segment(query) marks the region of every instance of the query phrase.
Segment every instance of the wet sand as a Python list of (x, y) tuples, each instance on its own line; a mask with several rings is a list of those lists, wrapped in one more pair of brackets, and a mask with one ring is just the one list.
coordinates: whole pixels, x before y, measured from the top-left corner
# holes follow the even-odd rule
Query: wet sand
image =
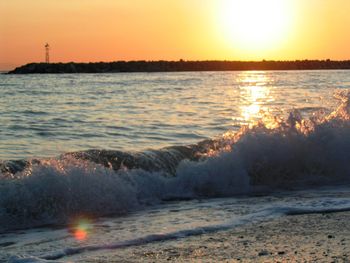
[[(150, 244), (118, 250), (101, 251), (97, 254), (91, 254), (82, 261), (87, 262), (199, 262), (350, 262), (350, 212), (333, 212), (335, 213), (296, 215), (284, 216), (268, 222), (250, 224), (230, 230), (181, 239)], [(79, 257), (74, 259), (79, 261)]]

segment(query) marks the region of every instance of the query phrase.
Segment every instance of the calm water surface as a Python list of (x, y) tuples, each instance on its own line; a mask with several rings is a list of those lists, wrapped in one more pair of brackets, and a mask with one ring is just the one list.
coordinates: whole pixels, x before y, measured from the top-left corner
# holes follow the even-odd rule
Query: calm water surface
[(255, 72), (202, 72), (168, 73), (98, 74), (25, 75), (0, 75), (0, 159), (4, 160), (37, 157), (55, 156), (63, 152), (92, 149), (137, 150), (195, 143), (203, 139), (218, 136), (229, 130), (237, 130), (242, 125), (257, 120), (267, 113), (285, 116), (292, 109), (298, 109), (305, 114), (310, 114), (316, 110), (329, 109), (335, 105), (332, 95), (336, 89), (350, 88), (350, 71), (257, 71)]

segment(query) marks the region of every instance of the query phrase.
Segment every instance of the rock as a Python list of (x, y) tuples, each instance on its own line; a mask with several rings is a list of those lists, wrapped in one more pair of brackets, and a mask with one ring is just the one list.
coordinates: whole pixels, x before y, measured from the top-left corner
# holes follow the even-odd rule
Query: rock
[(260, 251), (258, 255), (259, 256), (265, 256), (269, 255), (269, 252), (265, 250), (261, 251)]
[(328, 235), (329, 240), (330, 239), (335, 237), (332, 235)]

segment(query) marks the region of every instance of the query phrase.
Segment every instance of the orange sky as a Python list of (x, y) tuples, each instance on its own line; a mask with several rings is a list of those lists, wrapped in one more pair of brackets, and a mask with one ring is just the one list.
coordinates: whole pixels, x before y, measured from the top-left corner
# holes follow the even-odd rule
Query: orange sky
[[(51, 46), (51, 62), (76, 62), (127, 60), (176, 60), (180, 59), (197, 60), (213, 59), (228, 60), (295, 59), (350, 59), (350, 0), (277, 0), (283, 3), (283, 11), (278, 18), (263, 27), (270, 27), (274, 30), (273, 26), (280, 23), (279, 19), (283, 19), (285, 25), (276, 32), (271, 33), (271, 40), (250, 38), (262, 31), (258, 27), (264, 19), (272, 16), (274, 11), (271, 3), (276, 0), (251, 0), (251, 10), (243, 9), (235, 4), (242, 0), (36, 0), (0, 0), (0, 70), (9, 69), (15, 66), (31, 62), (40, 62), (44, 60), (44, 45), (47, 41)], [(254, 1), (269, 3), (266, 8), (254, 7)], [(237, 20), (237, 9), (242, 20)], [(251, 27), (244, 27), (248, 20)], [(241, 33), (233, 34), (234, 30)]]

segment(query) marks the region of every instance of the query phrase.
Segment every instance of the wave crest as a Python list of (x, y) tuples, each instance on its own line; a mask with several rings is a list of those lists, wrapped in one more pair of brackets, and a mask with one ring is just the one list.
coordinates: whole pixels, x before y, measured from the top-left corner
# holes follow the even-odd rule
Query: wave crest
[(306, 119), (296, 110), (292, 111), (287, 119), (275, 116), (267, 117), (255, 124), (244, 127), (237, 133), (231, 132), (226, 133), (220, 138), (204, 141), (196, 145), (170, 147), (159, 150), (131, 153), (92, 150), (84, 152), (68, 153), (53, 159), (6, 162), (2, 164), (2, 178), (0, 182), (0, 223), (4, 228), (8, 228), (47, 223), (67, 222), (72, 216), (83, 214), (94, 216), (123, 213), (137, 209), (143, 205), (176, 198), (217, 197), (251, 193), (260, 189), (290, 189), (296, 187), (312, 187), (316, 185), (329, 185), (350, 182), (350, 168), (348, 164), (350, 157), (350, 91), (339, 91), (335, 95), (340, 101), (339, 107), (328, 115), (321, 112), (316, 113), (310, 118)]

